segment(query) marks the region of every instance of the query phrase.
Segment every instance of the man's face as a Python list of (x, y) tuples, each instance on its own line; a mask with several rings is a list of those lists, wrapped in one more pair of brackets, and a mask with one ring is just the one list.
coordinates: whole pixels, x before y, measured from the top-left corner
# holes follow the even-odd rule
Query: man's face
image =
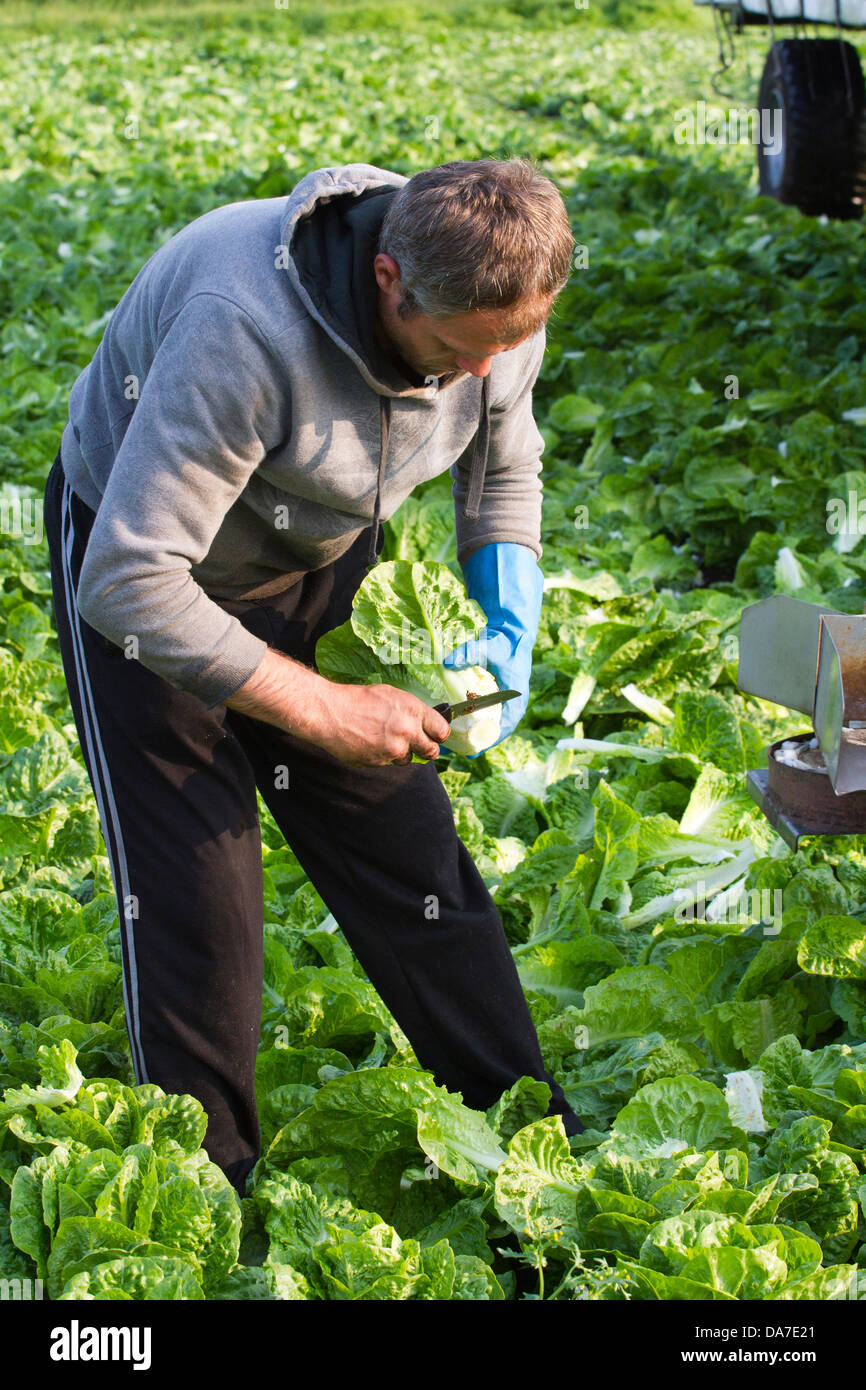
[(481, 378), (489, 373), (494, 355), (517, 346), (532, 334), (509, 340), (503, 331), (508, 315), (508, 310), (472, 310), (441, 320), (420, 313), (408, 319), (400, 318), (397, 308), (402, 296), (397, 262), (380, 252), (373, 261), (379, 290), (377, 335), (385, 345), (395, 349), (407, 364), (421, 376), (440, 376), (459, 369)]

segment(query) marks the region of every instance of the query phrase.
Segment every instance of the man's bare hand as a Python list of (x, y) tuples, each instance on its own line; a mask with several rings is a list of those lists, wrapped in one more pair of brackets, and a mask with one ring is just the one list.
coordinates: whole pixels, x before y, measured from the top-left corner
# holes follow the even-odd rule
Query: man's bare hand
[(408, 693), (388, 685), (354, 686), (328, 681), (316, 671), (269, 647), (259, 667), (238, 691), (224, 701), (228, 707), (279, 727), (328, 751), (338, 759), (357, 766), (377, 766), (411, 760), (412, 752), (429, 759), (439, 756), (440, 744), (450, 735), (450, 724), (430, 706)]
[(427, 759), (439, 757), (440, 745), (450, 735), (450, 724), (430, 706), (414, 696), (389, 685), (352, 686), (329, 683), (328, 701), (333, 718), (332, 727), (314, 741), (341, 760), (357, 766), (375, 766), (410, 761), (413, 753)]

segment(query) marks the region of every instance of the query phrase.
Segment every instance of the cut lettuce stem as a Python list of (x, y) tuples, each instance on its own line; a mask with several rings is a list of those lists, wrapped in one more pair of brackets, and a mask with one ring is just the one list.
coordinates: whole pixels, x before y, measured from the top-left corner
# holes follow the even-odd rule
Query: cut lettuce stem
[[(460, 716), (452, 721), (451, 733), (444, 745), (455, 752), (470, 755), (477, 755), (497, 742), (500, 734), (502, 705), (498, 705)], [(479, 666), (474, 666), (455, 670), (443, 667), (439, 671), (450, 704), (459, 704), (469, 699), (471, 695), (483, 695), (495, 693), (500, 688), (490, 672)]]
[[(742, 876), (755, 857), (754, 845), (747, 841), (747, 847), (739, 854), (709, 872), (703, 867), (697, 869), (691, 882), (696, 886), (702, 884), (707, 904), (723, 889)], [(687, 885), (681, 883), (669, 893), (653, 899), (638, 910), (622, 917), (623, 925), (631, 929), (642, 926), (670, 914), (683, 904), (683, 894)]]

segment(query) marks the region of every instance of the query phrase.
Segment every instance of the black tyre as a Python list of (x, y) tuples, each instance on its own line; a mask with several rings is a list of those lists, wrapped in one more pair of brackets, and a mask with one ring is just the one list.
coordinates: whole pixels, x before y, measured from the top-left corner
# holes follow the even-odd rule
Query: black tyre
[(849, 42), (832, 39), (788, 39), (775, 42), (766, 60), (759, 91), (760, 136), (757, 148), (760, 192), (809, 215), (825, 214), (838, 219), (860, 218), (866, 196), (866, 91), (858, 53)]

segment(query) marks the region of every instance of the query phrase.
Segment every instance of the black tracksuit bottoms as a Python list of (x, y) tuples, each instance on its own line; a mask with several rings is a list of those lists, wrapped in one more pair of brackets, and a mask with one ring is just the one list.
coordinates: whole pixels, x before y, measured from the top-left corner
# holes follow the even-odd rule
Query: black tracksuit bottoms
[[(484, 1110), (523, 1074), (549, 1082), (552, 1092), (549, 1114), (562, 1114), (567, 1133), (583, 1128), (546, 1068), (496, 907), (456, 830), (450, 803), (434, 764), (356, 768), (274, 726), (219, 705), (213, 708), (154, 673), (88, 625), (77, 611), (77, 582), (95, 514), (67, 483), (58, 452), (45, 487), (45, 525), (50, 554), (55, 620), (75, 724), (99, 812), (121, 924), (126, 1019), (136, 1080), (197, 1097), (210, 1116), (204, 1146), (241, 1194), (261, 1146), (253, 1079), (262, 1008), (263, 865), (256, 788), (372, 983), (410, 1041), (420, 1064), (471, 1107)], [(369, 532), (365, 532), (344, 556), (267, 600), (214, 600), (270, 645), (311, 666), (317, 637), (346, 620), (364, 572)], [(438, 917), (430, 917), (429, 895), (438, 898)]]

